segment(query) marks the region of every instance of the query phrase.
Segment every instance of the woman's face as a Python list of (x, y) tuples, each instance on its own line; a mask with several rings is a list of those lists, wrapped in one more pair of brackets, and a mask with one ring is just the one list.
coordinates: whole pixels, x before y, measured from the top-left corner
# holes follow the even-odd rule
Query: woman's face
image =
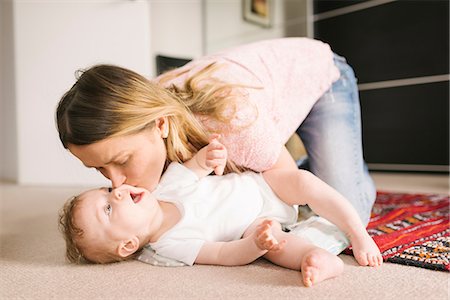
[(113, 137), (88, 145), (69, 145), (69, 151), (79, 159), (86, 167), (95, 168), (103, 174), (106, 178), (110, 179), (114, 188), (118, 187), (125, 183), (129, 185), (142, 187), (147, 189), (153, 191), (159, 182), (162, 173), (166, 158), (166, 149), (163, 137), (163, 129), (166, 124), (162, 121), (152, 128), (146, 129), (136, 134)]

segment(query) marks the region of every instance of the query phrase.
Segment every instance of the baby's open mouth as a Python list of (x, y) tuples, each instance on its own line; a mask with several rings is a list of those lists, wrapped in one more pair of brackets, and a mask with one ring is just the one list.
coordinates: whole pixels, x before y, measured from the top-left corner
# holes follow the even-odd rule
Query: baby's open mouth
[(134, 203), (137, 204), (141, 199), (142, 193), (136, 194), (130, 193), (130, 195)]

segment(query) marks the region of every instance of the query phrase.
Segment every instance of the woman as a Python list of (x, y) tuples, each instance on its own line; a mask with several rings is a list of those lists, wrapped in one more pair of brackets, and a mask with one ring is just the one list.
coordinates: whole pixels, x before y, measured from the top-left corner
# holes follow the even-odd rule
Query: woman
[(113, 66), (100, 65), (83, 72), (76, 83), (62, 98), (57, 109), (57, 122), (60, 138), (64, 146), (87, 166), (96, 168), (117, 187), (124, 183), (154, 190), (169, 161), (183, 162), (191, 158), (193, 154), (208, 143), (208, 136), (213, 133), (221, 134), (221, 141), (228, 150), (229, 160), (224, 172), (236, 172), (249, 169), (276, 177), (285, 171), (298, 167), (283, 145), (297, 129), (308, 153), (308, 169), (343, 194), (357, 210), (364, 224), (367, 224), (375, 197), (375, 189), (363, 161), (362, 152), (359, 99), (354, 74), (343, 58), (333, 54), (329, 46), (321, 42), (304, 38), (286, 38), (258, 42), (231, 49), (195, 60), (180, 68), (167, 73), (151, 81), (129, 70)]

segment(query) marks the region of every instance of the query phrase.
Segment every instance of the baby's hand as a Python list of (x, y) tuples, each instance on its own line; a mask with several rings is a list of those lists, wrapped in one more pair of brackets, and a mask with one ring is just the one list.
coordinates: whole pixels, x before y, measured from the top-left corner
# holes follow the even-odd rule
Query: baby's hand
[(276, 238), (272, 235), (272, 231), (273, 221), (271, 220), (265, 220), (257, 226), (255, 233), (255, 242), (258, 247), (262, 250), (274, 251), (278, 251), (284, 248), (285, 243), (286, 245), (286, 240), (284, 240), (279, 243)]
[(222, 175), (227, 161), (227, 150), (224, 145), (220, 143), (218, 139), (219, 139), (220, 135), (218, 134), (212, 134), (209, 138), (209, 143), (206, 149), (206, 161), (205, 163), (207, 167), (214, 169), (214, 173), (217, 175)]
[(380, 251), (378, 247), (372, 238), (366, 231), (356, 236), (350, 238), (351, 242), (354, 256), (358, 263), (363, 266), (367, 266), (368, 265), (372, 267), (377, 267), (382, 265), (383, 259), (381, 255)]

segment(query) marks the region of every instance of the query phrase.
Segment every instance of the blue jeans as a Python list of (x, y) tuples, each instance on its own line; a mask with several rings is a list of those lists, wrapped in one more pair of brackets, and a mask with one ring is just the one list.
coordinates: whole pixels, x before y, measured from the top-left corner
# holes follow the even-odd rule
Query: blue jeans
[(335, 55), (334, 61), (341, 73), (340, 77), (324, 95), (319, 99), (297, 131), (303, 142), (308, 154), (306, 162), (307, 168), (314, 174), (333, 187), (348, 199), (355, 208), (364, 224), (368, 223), (372, 207), (376, 197), (376, 190), (363, 158), (361, 127), (360, 105), (356, 80), (353, 70), (346, 62), (345, 58)]

